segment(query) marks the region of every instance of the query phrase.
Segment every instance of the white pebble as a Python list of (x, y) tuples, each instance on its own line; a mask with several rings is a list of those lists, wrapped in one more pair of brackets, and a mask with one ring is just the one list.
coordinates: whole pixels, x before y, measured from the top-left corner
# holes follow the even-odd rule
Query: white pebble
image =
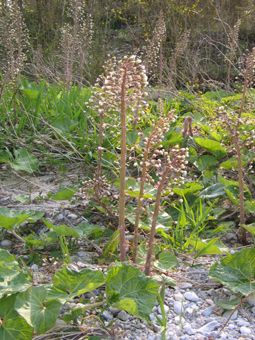
[(181, 293), (178, 293), (174, 294), (174, 299), (177, 301), (183, 301), (184, 299), (183, 295)]
[(179, 301), (175, 301), (174, 304), (174, 312), (179, 315), (184, 313), (184, 308), (183, 303)]
[(246, 326), (242, 326), (240, 329), (240, 333), (243, 335), (250, 335), (251, 334), (251, 330), (247, 327)]
[(198, 302), (200, 300), (196, 293), (195, 293), (191, 291), (187, 292), (185, 292), (184, 295), (185, 299), (189, 301), (196, 302)]
[(208, 335), (213, 331), (218, 328), (220, 324), (219, 323), (218, 321), (214, 320), (206, 324), (200, 328), (199, 327), (198, 332), (202, 333), (204, 335)]

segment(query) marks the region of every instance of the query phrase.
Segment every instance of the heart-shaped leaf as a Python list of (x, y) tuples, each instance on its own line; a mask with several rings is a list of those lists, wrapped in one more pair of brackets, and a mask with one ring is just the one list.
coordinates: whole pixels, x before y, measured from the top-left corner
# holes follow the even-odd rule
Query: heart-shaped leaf
[(15, 301), (16, 295), (11, 295), (0, 300), (0, 318), (1, 322), (0, 329), (0, 339), (7, 340), (32, 340), (33, 331), (32, 327), (26, 322), (24, 318), (17, 313), (14, 308)]
[(54, 326), (59, 314), (61, 306), (62, 306), (61, 302), (56, 299), (51, 299), (49, 296), (49, 291), (45, 287), (41, 286), (42, 287), (33, 287), (24, 293), (19, 294), (16, 299), (15, 308), (18, 313), (26, 320), (28, 324), (32, 326), (37, 334), (41, 334), (52, 328)]
[(210, 270), (210, 277), (220, 282), (235, 293), (240, 293), (245, 296), (249, 295), (255, 291), (255, 248), (251, 248), (249, 249), (244, 249), (232, 255), (229, 255), (222, 259), (220, 263), (217, 263), (212, 266)]
[(14, 256), (7, 251), (0, 248), (0, 297), (12, 293), (20, 292), (25, 290), (31, 286), (31, 277), (29, 273), (20, 269), (19, 265)]
[(157, 301), (157, 297), (159, 290), (159, 284), (154, 280), (148, 277), (138, 269), (128, 265), (122, 264), (121, 265), (110, 268), (107, 275), (106, 284), (106, 291), (108, 302), (119, 308), (124, 310), (131, 314), (141, 318), (148, 319), (152, 309), (155, 305)]
[(39, 162), (37, 158), (32, 154), (30, 153), (25, 149), (19, 149), (14, 151), (14, 155), (15, 157), (13, 161), (10, 161), (10, 165), (14, 170), (18, 171), (22, 171), (30, 173), (32, 173), (38, 170), (39, 166)]
[(85, 293), (90, 292), (101, 286), (105, 283), (105, 278), (102, 272), (98, 270), (85, 269), (79, 270), (72, 270), (68, 268), (64, 268), (55, 273), (53, 280), (53, 286), (52, 290), (51, 295), (54, 296), (65, 299), (74, 298), (72, 297), (79, 296)]

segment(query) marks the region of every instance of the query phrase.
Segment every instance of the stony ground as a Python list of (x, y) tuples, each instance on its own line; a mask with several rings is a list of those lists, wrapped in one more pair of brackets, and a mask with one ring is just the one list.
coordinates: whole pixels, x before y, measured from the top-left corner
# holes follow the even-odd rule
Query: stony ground
[[(217, 259), (212, 257), (200, 258), (194, 262), (192, 258), (181, 256), (179, 267), (168, 275), (177, 282), (175, 288), (166, 288), (165, 309), (168, 320), (166, 334), (166, 339), (173, 340), (198, 340), (229, 339), (234, 340), (255, 339), (255, 299), (251, 299), (247, 302), (243, 302), (236, 310), (225, 311), (218, 305), (236, 298), (229, 291), (209, 279), (208, 270), (211, 264)], [(5, 206), (17, 209), (29, 209), (46, 211), (47, 216), (57, 223), (66, 223), (70, 225), (75, 225), (82, 221), (82, 210), (68, 202), (56, 202), (45, 199), (48, 192), (54, 192), (60, 187), (72, 183), (78, 183), (82, 177), (82, 173), (78, 171), (69, 172), (68, 176), (64, 174), (60, 175), (53, 172), (41, 177), (21, 176), (15, 174), (11, 175), (4, 171), (0, 177), (0, 206)], [(130, 316), (126, 312), (117, 310), (113, 308), (96, 311), (101, 320), (102, 327), (105, 331), (101, 334), (101, 338), (123, 339), (152, 340), (162, 339), (161, 330), (159, 321), (162, 317), (160, 309), (157, 305), (150, 316), (151, 324), (147, 324)], [(86, 243), (80, 245), (80, 249), (72, 258), (72, 265), (80, 267), (95, 266), (94, 259), (98, 255), (96, 246)], [(39, 283), (50, 279), (51, 272), (43, 267), (39, 268), (36, 264), (32, 264), (31, 268), (34, 274), (34, 280)], [(0, 246), (11, 249), (13, 245), (9, 238), (1, 240)], [(16, 197), (31, 195), (30, 203), (21, 203)], [(35, 197), (40, 197), (44, 199), (34, 202)], [(69, 307), (72, 307), (79, 302), (74, 301)], [(54, 272), (54, 264), (52, 264), (52, 272)]]

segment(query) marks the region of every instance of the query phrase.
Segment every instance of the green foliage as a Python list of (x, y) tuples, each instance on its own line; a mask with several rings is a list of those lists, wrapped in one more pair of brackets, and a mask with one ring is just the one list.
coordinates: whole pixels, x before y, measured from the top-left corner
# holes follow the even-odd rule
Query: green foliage
[(106, 280), (106, 291), (108, 303), (126, 311), (131, 314), (148, 320), (152, 309), (156, 302), (159, 291), (159, 285), (152, 279), (145, 276), (140, 270), (128, 265), (122, 264), (123, 265), (116, 266), (109, 269)]
[(210, 277), (221, 283), (234, 292), (239, 293), (245, 296), (249, 295), (255, 291), (255, 248), (248, 249), (243, 249), (239, 251), (232, 255), (228, 255), (219, 262), (213, 265), (210, 270)]
[(200, 146), (210, 152), (218, 158), (221, 158), (227, 154), (227, 150), (226, 149), (220, 142), (213, 140), (210, 139), (197, 137), (196, 139), (195, 137), (195, 142)]
[(78, 296), (85, 293), (90, 292), (101, 286), (105, 283), (105, 279), (103, 273), (97, 270), (84, 269), (77, 271), (66, 268), (62, 268), (56, 273), (53, 278), (53, 288), (50, 294), (64, 300), (74, 298), (72, 297)]
[(43, 212), (35, 211), (24, 211), (14, 210), (6, 208), (0, 208), (0, 227), (7, 229), (7, 230), (11, 230), (18, 227), (23, 223), (25, 222), (34, 223), (40, 219), (41, 219), (44, 214)]
[[(159, 291), (159, 284), (154, 280), (145, 276), (139, 269), (126, 265), (117, 265), (112, 267), (108, 270), (107, 277), (99, 270), (84, 269), (80, 270), (75, 270), (65, 267), (57, 271), (53, 277), (52, 284), (46, 284), (32, 287), (31, 278), (25, 269), (21, 269), (14, 256), (4, 250), (0, 250), (0, 280), (2, 283), (0, 287), (0, 339), (19, 339), (32, 340), (32, 334), (42, 334), (53, 328), (58, 317), (62, 306), (67, 301), (106, 285), (107, 304), (113, 305), (125, 310), (131, 314), (148, 320), (150, 312), (156, 303)], [(80, 310), (74, 311), (64, 319), (70, 321), (90, 306)]]
[(6, 208), (0, 208), (0, 227), (10, 230), (20, 225), (24, 222), (28, 220), (29, 216), (29, 214), (21, 211), (22, 212), (18, 211), (10, 210)]
[(31, 286), (31, 277), (28, 271), (21, 270), (19, 265), (14, 256), (7, 251), (0, 248), (0, 297), (3, 297), (4, 295), (11, 294), (24, 291)]
[(1, 321), (0, 330), (0, 338), (4, 340), (31, 340), (33, 333), (33, 328), (27, 323), (23, 317), (19, 316), (19, 314), (15, 311), (14, 307), (15, 301), (15, 295), (11, 295), (0, 300), (0, 317)]
[(10, 165), (14, 170), (19, 171), (23, 171), (28, 173), (32, 173), (38, 170), (39, 166), (39, 162), (37, 158), (30, 153), (25, 149), (19, 149), (14, 151), (14, 159), (10, 161)]
[(177, 266), (178, 265), (178, 261), (175, 255), (166, 250), (159, 254), (158, 258), (154, 263), (154, 265), (157, 269), (165, 271), (165, 270), (169, 270), (172, 268)]
[(59, 191), (52, 195), (50, 195), (50, 198), (57, 201), (66, 200), (70, 200), (74, 195), (76, 191), (75, 189), (71, 188), (66, 188), (59, 190)]
[(192, 247), (192, 251), (196, 253), (195, 258), (205, 255), (217, 255), (226, 253), (228, 250), (226, 246), (218, 239), (220, 238), (213, 238), (209, 240), (202, 240), (198, 238), (189, 238), (186, 243), (185, 246), (190, 246)]
[(33, 287), (24, 293), (18, 295), (16, 299), (15, 306), (15, 310), (26, 320), (28, 324), (32, 326), (36, 334), (41, 334), (52, 328), (54, 326), (59, 314), (61, 306), (62, 306), (61, 302), (56, 299), (49, 298), (49, 291), (43, 286), (39, 286), (37, 287)]

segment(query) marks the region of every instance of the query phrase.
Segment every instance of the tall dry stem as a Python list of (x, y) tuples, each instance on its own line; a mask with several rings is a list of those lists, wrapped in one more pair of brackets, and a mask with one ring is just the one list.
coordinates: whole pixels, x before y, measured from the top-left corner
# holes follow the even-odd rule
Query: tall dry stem
[(162, 193), (166, 188), (170, 189), (172, 184), (177, 183), (183, 183), (184, 178), (186, 175), (186, 166), (187, 162), (186, 158), (188, 154), (186, 148), (179, 148), (179, 146), (175, 146), (173, 149), (168, 152), (159, 153), (163, 154), (163, 158), (160, 162), (160, 167), (157, 166), (158, 170), (159, 180), (157, 186), (157, 191), (152, 221), (149, 239), (148, 243), (148, 247), (145, 266), (145, 270), (144, 271), (146, 275), (150, 275), (153, 259), (154, 244), (156, 231), (157, 221), (160, 209)]
[(121, 113), (120, 111), (121, 117), (121, 153), (120, 176), (120, 186), (119, 209), (119, 221), (120, 243), (120, 260), (125, 262), (126, 256), (126, 251), (125, 228), (125, 195), (126, 161), (127, 146), (126, 145), (126, 128), (127, 130), (126, 123), (126, 93), (127, 71), (127, 67), (125, 64), (123, 67), (123, 76), (121, 80)]

